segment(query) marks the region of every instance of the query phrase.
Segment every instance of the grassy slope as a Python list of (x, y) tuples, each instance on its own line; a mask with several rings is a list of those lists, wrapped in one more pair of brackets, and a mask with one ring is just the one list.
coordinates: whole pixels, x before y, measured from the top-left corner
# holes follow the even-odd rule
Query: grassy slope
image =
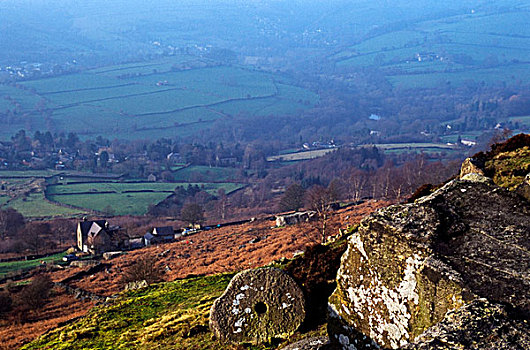
[[(96, 307), (85, 317), (75, 322), (46, 334), (37, 340), (21, 348), (24, 349), (179, 349), (234, 349), (233, 345), (220, 343), (213, 339), (208, 327), (209, 310), (215, 299), (222, 294), (233, 275), (225, 274), (205, 277), (200, 277), (153, 285), (145, 289), (123, 293), (117, 300), (107, 307)], [(252, 349), (267, 349), (267, 346), (259, 346)]]

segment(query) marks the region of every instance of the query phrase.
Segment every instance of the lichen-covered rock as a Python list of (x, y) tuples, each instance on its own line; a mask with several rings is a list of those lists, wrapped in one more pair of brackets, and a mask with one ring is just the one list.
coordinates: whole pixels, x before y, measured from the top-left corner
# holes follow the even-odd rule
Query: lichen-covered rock
[(398, 348), (406, 345), (429, 328), (442, 320), (448, 310), (457, 309), (480, 296), (495, 302), (510, 304), (522, 314), (530, 315), (530, 252), (530, 204), (519, 196), (487, 181), (474, 181), (454, 180), (430, 195), (422, 198), (411, 204), (394, 205), (376, 212), (364, 220), (349, 239), (349, 246), (343, 257), (337, 277), (337, 288), (329, 300), (330, 316), (328, 327), (331, 341), (345, 349), (364, 349), (377, 347)]
[(517, 187), (516, 192), (517, 193), (526, 199), (530, 201), (530, 173), (528, 173), (525, 178), (523, 182)]
[(329, 338), (327, 337), (314, 337), (310, 338), (304, 339), (300, 341), (289, 345), (281, 349), (282, 350), (319, 350), (323, 349), (324, 346), (329, 344)]
[(294, 280), (284, 272), (275, 268), (263, 268), (254, 270), (246, 270), (234, 276), (223, 295), (214, 302), (210, 312), (210, 327), (216, 336), (220, 339), (237, 343), (260, 343), (267, 342), (274, 338), (285, 338), (293, 334), (298, 328), (304, 319), (305, 313), (305, 303), (303, 293)]
[(472, 158), (468, 158), (462, 163), (460, 173), (460, 178), (461, 178), (469, 174), (475, 174), (484, 175), (484, 171), (482, 170), (480, 165), (476, 164), (476, 161)]
[(530, 325), (528, 321), (509, 316), (504, 307), (498, 304), (491, 304), (485, 299), (478, 299), (465, 306), (448, 312), (442, 321), (419, 336), (414, 343), (409, 344), (402, 349), (407, 350), (459, 350), (463, 349), (478, 350), (489, 350), (530, 349)]

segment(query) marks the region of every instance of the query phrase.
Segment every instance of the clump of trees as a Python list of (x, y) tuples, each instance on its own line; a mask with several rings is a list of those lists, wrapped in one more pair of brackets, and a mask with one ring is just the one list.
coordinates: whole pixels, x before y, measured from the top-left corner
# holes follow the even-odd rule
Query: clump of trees
[(283, 211), (287, 211), (298, 210), (304, 206), (305, 189), (299, 184), (295, 183), (288, 187), (281, 199), (279, 205), (279, 210), (283, 212)]
[(197, 224), (202, 224), (204, 221), (204, 210), (202, 206), (196, 203), (189, 203), (184, 205), (181, 211), (181, 220), (188, 223), (193, 226)]
[(72, 220), (64, 219), (55, 219), (49, 222), (45, 222), (33, 221), (27, 222), (19, 212), (12, 208), (0, 209), (0, 253), (20, 253), (41, 254), (57, 248), (57, 246), (64, 246), (65, 244), (72, 243), (75, 237), (75, 225)]

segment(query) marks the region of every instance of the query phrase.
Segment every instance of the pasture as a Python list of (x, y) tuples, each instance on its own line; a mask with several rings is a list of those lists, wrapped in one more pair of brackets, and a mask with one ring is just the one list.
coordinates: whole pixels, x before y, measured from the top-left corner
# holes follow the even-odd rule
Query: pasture
[(66, 254), (64, 252), (37, 259), (7, 262), (0, 262), (0, 278), (4, 278), (7, 274), (23, 270), (28, 270), (36, 267), (40, 265), (43, 261), (48, 264), (51, 263), (56, 263), (62, 261), (62, 257)]
[(267, 157), (267, 161), (271, 162), (276, 161), (285, 162), (298, 161), (312, 159), (324, 156), (325, 155), (336, 150), (336, 148), (332, 148), (328, 149), (320, 149), (308, 151), (299, 152), (283, 154), (275, 156), (271, 156)]
[(230, 180), (234, 179), (238, 170), (234, 168), (224, 167), (193, 166), (189, 166), (178, 170), (173, 173), (173, 177), (176, 181), (191, 182), (217, 182)]
[(345, 47), (327, 57), (342, 69), (346, 69), (367, 66), (377, 66), (383, 70), (392, 84), (404, 88), (428, 88), (442, 85), (448, 82), (459, 85), (469, 81), (492, 83), (500, 82), (515, 83), (528, 80), (530, 76), (530, 28), (528, 24), (528, 9), (514, 7), (500, 12), (485, 10), (456, 15), (447, 15), (440, 18), (419, 20), (410, 23), (406, 29), (399, 28), (382, 31), (379, 34), (368, 36), (355, 45)]
[(109, 66), (78, 73), (20, 82), (17, 87), (0, 84), (0, 117), (16, 111), (16, 115), (11, 117), (0, 135), (4, 140), (22, 128), (31, 133), (37, 130), (45, 130), (50, 123), (58, 130), (77, 133), (83, 138), (100, 136), (127, 139), (179, 136), (186, 136), (210, 126), (214, 120), (236, 116), (246, 116), (275, 114), (290, 115), (318, 104), (319, 95), (287, 83), (283, 76), (237, 66), (220, 65), (212, 61), (184, 55), (178, 55), (155, 61)]
[(56, 185), (48, 186), (46, 196), (51, 201), (66, 205), (102, 212), (106, 212), (111, 209), (107, 214), (120, 215), (142, 215), (147, 213), (149, 206), (157, 204), (172, 194), (177, 187), (181, 186), (185, 188), (196, 185), (215, 196), (220, 188), (223, 188), (227, 194), (239, 189), (243, 185), (231, 183), (191, 183), (187, 182), (163, 183), (141, 182), (92, 182), (90, 183), (74, 183), (63, 185)]

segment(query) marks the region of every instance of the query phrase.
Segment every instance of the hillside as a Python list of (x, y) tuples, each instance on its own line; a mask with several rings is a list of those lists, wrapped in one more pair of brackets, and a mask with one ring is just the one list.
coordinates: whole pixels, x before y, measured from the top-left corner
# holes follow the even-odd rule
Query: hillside
[[(467, 344), (478, 344), (472, 349), (522, 349), (530, 345), (528, 334), (528, 217), (530, 210), (526, 196), (529, 188), (528, 173), (530, 136), (522, 134), (493, 147), (491, 151), (477, 154), (464, 162), (460, 176), (441, 185), (424, 187), (410, 202), (384, 207), (385, 203), (370, 202), (336, 211), (329, 232), (349, 227), (339, 239), (327, 245), (315, 245), (317, 238), (314, 225), (310, 223), (274, 228), (272, 221), (265, 219), (198, 233), (181, 241), (131, 252), (109, 261), (86, 274), (76, 275), (79, 269), (68, 269), (52, 273), (54, 281), (68, 281), (69, 287), (82, 289), (81, 297), (104, 301), (106, 296), (114, 296), (88, 312), (92, 304), (84, 302), (85, 317), (60, 325), (58, 318), (52, 321), (60, 326), (22, 348), (28, 349), (165, 348), (188, 349), (277, 349), (307, 337), (328, 335), (336, 348), (351, 349), (353, 344), (362, 344), (368, 348), (447, 349), (467, 348)], [(272, 263), (288, 273), (301, 288), (306, 300), (306, 316), (301, 328), (285, 341), (278, 339), (267, 344), (246, 346), (223, 343), (213, 337), (208, 327), (208, 313), (213, 302), (223, 291), (235, 272)], [(121, 292), (120, 276), (131, 264), (146, 255), (156, 256), (167, 272), (165, 282), (135, 291)], [(25, 340), (13, 337), (10, 344), (19, 344)], [(330, 310), (331, 319), (326, 320), (326, 310)], [(12, 330), (3, 328), (3, 335)]]
[[(192, 275), (204, 276), (236, 272), (244, 269), (262, 266), (284, 257), (292, 258), (295, 253), (300, 253), (309, 245), (314, 245), (319, 239), (312, 224), (306, 223), (298, 225), (274, 228), (274, 221), (266, 220), (257, 220), (253, 222), (234, 226), (229, 226), (200, 232), (183, 240), (133, 251), (109, 261), (103, 261), (105, 267), (98, 272), (70, 281), (69, 285), (103, 296), (111, 296), (124, 290), (120, 280), (121, 274), (138, 259), (145, 256), (155, 256), (161, 266), (168, 267), (164, 280), (169, 281), (178, 281)], [(29, 322), (18, 325), (3, 323), (0, 327), (0, 338), (5, 340), (0, 348), (10, 349), (32, 340), (47, 330), (53, 329), (72, 318), (86, 314), (96, 303), (87, 298), (74, 298), (61, 288), (55, 288), (54, 296), (42, 311), (32, 316)], [(340, 210), (332, 219), (329, 232), (338, 232), (338, 228), (344, 228), (358, 222), (366, 215), (376, 209), (388, 204), (384, 202), (367, 202), (360, 205)], [(69, 268), (49, 273), (53, 280), (59, 282), (76, 275), (88, 268)], [(224, 287), (221, 286), (214, 290), (220, 295)], [(197, 283), (203, 283), (201, 278), (197, 279)], [(179, 282), (175, 286), (167, 288), (178, 288)]]

